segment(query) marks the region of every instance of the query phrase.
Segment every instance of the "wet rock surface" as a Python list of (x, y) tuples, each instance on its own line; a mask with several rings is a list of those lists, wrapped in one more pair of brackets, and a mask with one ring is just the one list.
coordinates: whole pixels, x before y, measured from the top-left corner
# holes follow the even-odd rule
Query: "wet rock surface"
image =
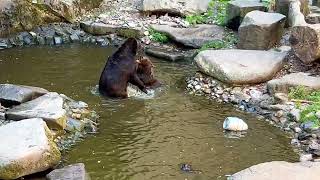
[(0, 144), (0, 179), (15, 179), (27, 175), (46, 170), (53, 167), (59, 163), (61, 156), (60, 152), (57, 147), (53, 140), (52, 134), (46, 124), (43, 120), (39, 118), (33, 119), (28, 119), (17, 122), (13, 122), (6, 125), (0, 127), (0, 133), (1, 137)]
[(6, 116), (8, 119), (15, 120), (20, 120), (30, 118), (41, 118), (45, 120), (50, 128), (54, 128), (63, 129), (66, 127), (66, 112), (63, 108), (63, 104), (64, 102), (62, 97), (60, 97), (58, 93), (48, 93), (45, 95), (41, 96), (38, 98), (20, 105), (13, 108), (7, 111), (6, 112)]
[(171, 48), (155, 47), (148, 47), (145, 49), (145, 53), (148, 55), (159, 58), (174, 62), (178, 61), (189, 60), (190, 60), (195, 56), (196, 52), (197, 51), (190, 50), (184, 51), (186, 50), (179, 50), (175, 48)]
[(10, 84), (0, 84), (0, 103), (3, 105), (8, 107), (13, 105), (17, 105), (31, 100), (47, 93), (48, 93), (48, 91), (44, 89), (36, 87), (27, 86), (23, 86)]
[(56, 169), (49, 173), (46, 177), (49, 180), (60, 180), (64, 179), (69, 180), (89, 180), (90, 178), (85, 169), (85, 165), (83, 163), (79, 163), (77, 164), (72, 164), (60, 169)]

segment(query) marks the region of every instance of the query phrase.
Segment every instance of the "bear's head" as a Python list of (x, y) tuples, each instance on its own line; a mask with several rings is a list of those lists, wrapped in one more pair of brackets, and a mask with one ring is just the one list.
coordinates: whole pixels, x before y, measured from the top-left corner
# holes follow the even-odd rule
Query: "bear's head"
[(143, 57), (139, 60), (137, 60), (138, 64), (137, 72), (138, 76), (143, 83), (147, 86), (152, 86), (157, 82), (158, 82), (154, 77), (154, 67), (155, 67), (149, 58), (145, 57)]

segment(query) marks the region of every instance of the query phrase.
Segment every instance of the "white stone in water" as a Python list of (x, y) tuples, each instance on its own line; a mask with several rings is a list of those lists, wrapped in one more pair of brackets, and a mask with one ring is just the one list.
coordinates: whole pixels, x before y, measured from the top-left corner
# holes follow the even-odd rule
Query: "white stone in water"
[(236, 117), (227, 117), (224, 122), (223, 125), (223, 129), (233, 131), (244, 131), (248, 129), (248, 125), (241, 119)]

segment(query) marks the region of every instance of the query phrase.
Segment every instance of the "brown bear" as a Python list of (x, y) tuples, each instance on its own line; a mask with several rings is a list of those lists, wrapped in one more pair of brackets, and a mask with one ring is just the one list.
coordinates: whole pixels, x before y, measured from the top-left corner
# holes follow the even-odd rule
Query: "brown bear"
[(138, 59), (138, 67), (137, 72), (138, 76), (140, 79), (144, 84), (147, 88), (151, 88), (154, 89), (160, 86), (161, 86), (161, 84), (158, 80), (154, 78), (154, 70), (153, 70), (155, 66), (153, 64), (150, 59), (146, 57), (142, 57), (139, 61)]
[(137, 86), (143, 92), (147, 93), (146, 87), (144, 83), (140, 79), (137, 73), (138, 66), (138, 62), (135, 58), (139, 47), (137, 40), (133, 38), (128, 38), (114, 54), (110, 57), (109, 57), (107, 62), (100, 77), (99, 84), (99, 92), (103, 95), (111, 97), (122, 98), (127, 98), (127, 86), (129, 81), (132, 84)]

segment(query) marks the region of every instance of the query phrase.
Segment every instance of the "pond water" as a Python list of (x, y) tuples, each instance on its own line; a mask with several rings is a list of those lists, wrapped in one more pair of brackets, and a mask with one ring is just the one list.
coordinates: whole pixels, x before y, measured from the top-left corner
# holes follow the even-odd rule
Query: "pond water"
[[(165, 84), (164, 92), (157, 98), (145, 100), (138, 99), (116, 100), (108, 100), (93, 94), (92, 91), (97, 84), (99, 77), (107, 56), (111, 54), (114, 49), (80, 45), (56, 47), (36, 47), (11, 49), (0, 52), (0, 82), (29, 85), (42, 87), (52, 91), (63, 93), (75, 99), (86, 101), (100, 116), (99, 134), (91, 135), (82, 142), (78, 143), (65, 157), (67, 164), (81, 162), (85, 163), (87, 169), (93, 179), (112, 179), (119, 180), (123, 179), (140, 180), (147, 179), (164, 180), (183, 180), (226, 179), (226, 175), (231, 174), (254, 164), (275, 160), (296, 161), (297, 157), (290, 145), (290, 140), (279, 130), (263, 121), (258, 120), (253, 116), (236, 110), (230, 105), (219, 104), (204, 97), (196, 97), (185, 92), (184, 80), (188, 74), (192, 74), (196, 71), (195, 67), (189, 63), (173, 63), (151, 58), (156, 66), (155, 76)], [(228, 116), (235, 116), (245, 119), (249, 126), (247, 134), (241, 138), (229, 138), (225, 136), (222, 127), (223, 120)], [(184, 163), (191, 164), (195, 172), (191, 173), (180, 172), (180, 165)]]

